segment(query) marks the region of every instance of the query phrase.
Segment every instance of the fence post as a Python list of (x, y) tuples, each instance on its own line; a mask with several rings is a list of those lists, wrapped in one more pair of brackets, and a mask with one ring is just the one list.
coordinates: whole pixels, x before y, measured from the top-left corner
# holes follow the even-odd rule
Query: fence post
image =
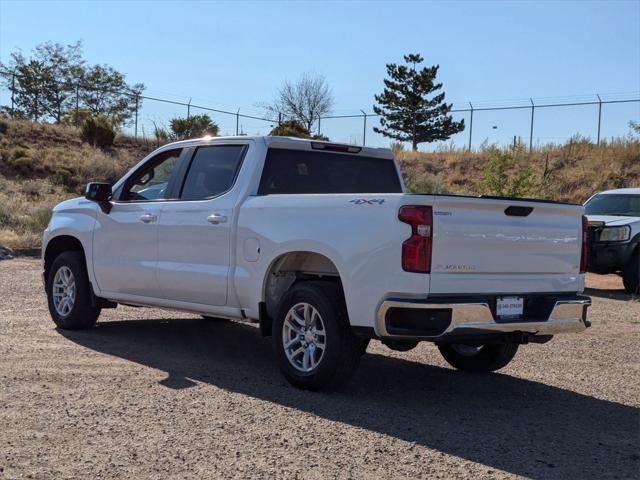
[(136, 93), (135, 98), (135, 129), (134, 134), (135, 138), (137, 138), (138, 132), (138, 120), (139, 100), (139, 95), (140, 94)]
[(533, 101), (531, 97), (530, 99), (531, 105), (531, 113), (530, 134), (530, 146), (529, 151), (531, 154), (532, 150), (532, 141), (533, 137), (534, 121), (534, 116), (535, 106)]
[(366, 146), (366, 129), (367, 119), (367, 115), (363, 110), (359, 110), (363, 113), (364, 117), (363, 134), (363, 146)]
[(192, 99), (193, 98), (190, 98), (188, 103), (187, 106), (187, 120), (191, 119), (190, 118), (190, 107)]
[(597, 94), (598, 102), (598, 120), (597, 139), (597, 143), (598, 147), (600, 145), (601, 127), (601, 120), (602, 106), (602, 102), (601, 98), (599, 94)]
[(240, 108), (239, 108), (236, 114), (236, 136), (240, 135), (239, 134), (239, 116)]
[(14, 108), (14, 102), (15, 82), (15, 68), (12, 74), (12, 78), (11, 97), (11, 117), (13, 118), (15, 117)]
[(473, 118), (473, 114), (474, 110), (472, 105), (470, 101), (469, 103), (470, 107), (470, 116), (469, 135), (468, 149), (469, 153), (471, 151), (472, 141), (472, 134)]

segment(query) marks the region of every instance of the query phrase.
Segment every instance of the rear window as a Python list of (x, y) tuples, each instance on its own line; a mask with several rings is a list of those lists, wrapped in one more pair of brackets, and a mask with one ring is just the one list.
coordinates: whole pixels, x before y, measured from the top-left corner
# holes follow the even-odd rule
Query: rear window
[(262, 195), (275, 194), (319, 194), (342, 193), (402, 193), (401, 184), (393, 160), (346, 154), (280, 149), (269, 149), (265, 163), (258, 193)]

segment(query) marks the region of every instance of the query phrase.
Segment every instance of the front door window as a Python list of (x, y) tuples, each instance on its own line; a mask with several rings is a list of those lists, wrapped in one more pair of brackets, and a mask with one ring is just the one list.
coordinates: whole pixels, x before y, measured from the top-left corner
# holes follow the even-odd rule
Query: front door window
[(139, 171), (134, 174), (126, 183), (121, 197), (121, 201), (145, 201), (158, 200), (166, 198), (167, 190), (168, 185), (181, 153), (181, 149), (174, 149), (159, 154)]

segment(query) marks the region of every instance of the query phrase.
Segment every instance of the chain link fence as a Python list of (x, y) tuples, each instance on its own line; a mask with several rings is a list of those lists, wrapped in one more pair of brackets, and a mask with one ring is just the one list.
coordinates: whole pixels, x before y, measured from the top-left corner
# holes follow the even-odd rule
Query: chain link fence
[[(608, 138), (624, 136), (629, 132), (629, 121), (640, 121), (640, 91), (628, 93), (557, 98), (534, 98), (502, 102), (454, 102), (451, 113), (456, 120), (465, 119), (465, 130), (452, 136), (448, 141), (420, 145), (423, 149), (477, 149), (485, 145), (524, 144), (530, 149), (552, 143), (563, 143), (577, 135), (598, 143)], [(220, 135), (267, 135), (283, 118), (270, 118), (259, 111), (245, 108), (216, 108), (216, 104), (206, 100), (164, 95), (151, 95), (138, 92), (116, 92), (129, 98), (132, 105), (132, 116), (123, 128), (126, 133), (153, 141), (156, 128), (166, 128), (172, 118), (206, 113), (217, 123)], [(337, 142), (371, 146), (388, 146), (392, 141), (373, 130), (380, 126), (378, 116), (363, 109), (357, 112), (323, 116), (315, 122), (312, 133), (322, 134)], [(7, 115), (16, 115), (15, 95), (18, 87), (15, 73), (0, 71), (0, 106)], [(76, 108), (82, 90), (92, 90), (90, 86), (77, 84), (74, 91)], [(54, 120), (36, 112), (35, 120)]]

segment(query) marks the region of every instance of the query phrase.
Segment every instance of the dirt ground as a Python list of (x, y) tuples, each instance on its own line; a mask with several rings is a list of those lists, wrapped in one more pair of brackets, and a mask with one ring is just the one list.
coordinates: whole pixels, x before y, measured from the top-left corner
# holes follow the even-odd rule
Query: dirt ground
[(104, 311), (96, 329), (78, 332), (58, 331), (48, 317), (37, 260), (21, 258), (0, 262), (0, 408), (0, 479), (27, 478), (312, 478), (511, 478), (515, 477), (571, 479), (640, 478), (640, 365), (640, 303), (625, 294), (617, 277), (589, 277), (588, 282), (594, 302), (589, 314), (594, 326), (583, 334), (560, 336), (548, 344), (522, 346), (515, 360), (500, 373), (476, 376), (456, 372), (447, 366), (433, 345), (424, 343), (409, 353), (396, 353), (373, 341), (351, 385), (340, 393), (309, 393), (295, 390), (282, 379), (272, 359), (270, 339), (261, 337), (255, 327), (228, 321), (207, 321), (191, 315), (125, 307)]

